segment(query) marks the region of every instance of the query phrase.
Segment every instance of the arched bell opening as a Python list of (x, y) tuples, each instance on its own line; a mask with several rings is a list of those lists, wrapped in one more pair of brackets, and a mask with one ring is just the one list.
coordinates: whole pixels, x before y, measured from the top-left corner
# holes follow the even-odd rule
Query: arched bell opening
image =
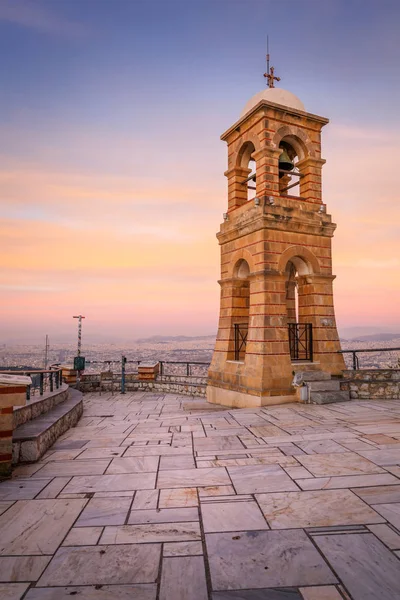
[(292, 362), (313, 361), (313, 338), (312, 323), (308, 322), (309, 320), (306, 289), (304, 283), (299, 286), (299, 279), (308, 274), (312, 273), (312, 268), (310, 264), (301, 257), (295, 256), (290, 259), (285, 267), (286, 280), (285, 284), (286, 288), (286, 308), (288, 331), (290, 354)]
[(256, 169), (257, 167), (256, 162), (252, 156), (255, 151), (255, 145), (251, 142), (246, 142), (241, 148), (238, 154), (238, 166), (248, 170), (248, 174), (247, 178), (242, 181), (242, 185), (246, 187), (247, 191), (247, 201), (254, 199), (256, 192)]
[(308, 153), (303, 141), (293, 135), (287, 135), (280, 140), (279, 147), (281, 153), (279, 157), (279, 185), (280, 195), (285, 196), (290, 196), (301, 197), (301, 181), (303, 174), (297, 164), (306, 157)]
[(250, 271), (249, 265), (246, 260), (240, 259), (235, 265), (233, 274), (234, 278), (234, 290), (232, 308), (232, 325), (231, 338), (232, 342), (229, 354), (231, 360), (240, 361), (244, 361), (245, 359), (249, 319), (250, 295), (250, 283), (249, 279)]

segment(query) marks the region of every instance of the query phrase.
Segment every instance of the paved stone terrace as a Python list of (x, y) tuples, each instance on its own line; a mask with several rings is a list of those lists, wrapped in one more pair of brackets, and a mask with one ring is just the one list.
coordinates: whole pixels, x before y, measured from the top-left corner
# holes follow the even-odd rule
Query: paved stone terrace
[(295, 404), (258, 409), (222, 410), (201, 400), (173, 395), (132, 394), (112, 396), (92, 394), (85, 397), (85, 413), (77, 427), (64, 434), (38, 464), (17, 467), (14, 479), (0, 484), (0, 599), (63, 600), (75, 596), (81, 600), (273, 600), (394, 600), (400, 598), (400, 401), (355, 401), (320, 407)]

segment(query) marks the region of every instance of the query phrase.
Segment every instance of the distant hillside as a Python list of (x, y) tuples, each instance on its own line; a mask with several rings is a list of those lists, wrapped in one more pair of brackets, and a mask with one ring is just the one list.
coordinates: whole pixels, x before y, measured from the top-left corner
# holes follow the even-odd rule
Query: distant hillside
[(156, 335), (146, 338), (142, 338), (135, 341), (138, 343), (158, 343), (181, 342), (188, 342), (193, 341), (214, 339), (215, 341), (216, 335), (198, 336), (192, 336), (194, 337), (186, 336), (162, 336)]
[(379, 333), (377, 334), (360, 336), (356, 336), (358, 337), (352, 339), (351, 341), (367, 342), (371, 342), (375, 341), (380, 342), (391, 341), (396, 339), (400, 339), (400, 333)]

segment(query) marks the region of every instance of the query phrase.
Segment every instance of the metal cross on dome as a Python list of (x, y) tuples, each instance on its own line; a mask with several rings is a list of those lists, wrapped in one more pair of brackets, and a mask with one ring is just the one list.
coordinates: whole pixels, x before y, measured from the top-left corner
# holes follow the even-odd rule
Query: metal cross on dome
[(270, 67), (267, 73), (264, 73), (264, 76), (267, 80), (267, 84), (269, 88), (275, 88), (274, 81), (278, 81), (278, 82), (282, 79), (279, 77), (274, 76), (274, 67)]

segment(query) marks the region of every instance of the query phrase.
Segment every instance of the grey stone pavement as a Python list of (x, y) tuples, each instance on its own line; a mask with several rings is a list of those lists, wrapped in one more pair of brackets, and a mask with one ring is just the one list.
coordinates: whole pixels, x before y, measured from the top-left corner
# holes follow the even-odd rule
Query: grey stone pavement
[(85, 395), (85, 411), (78, 425), (63, 435), (38, 464), (17, 467), (12, 480), (0, 484), (0, 596), (1, 600), (62, 600), (76, 597), (82, 600), (301, 600), (400, 600), (400, 401), (355, 401), (325, 406), (291, 404), (258, 409), (226, 410), (198, 399), (168, 394), (137, 393), (122, 395)]

